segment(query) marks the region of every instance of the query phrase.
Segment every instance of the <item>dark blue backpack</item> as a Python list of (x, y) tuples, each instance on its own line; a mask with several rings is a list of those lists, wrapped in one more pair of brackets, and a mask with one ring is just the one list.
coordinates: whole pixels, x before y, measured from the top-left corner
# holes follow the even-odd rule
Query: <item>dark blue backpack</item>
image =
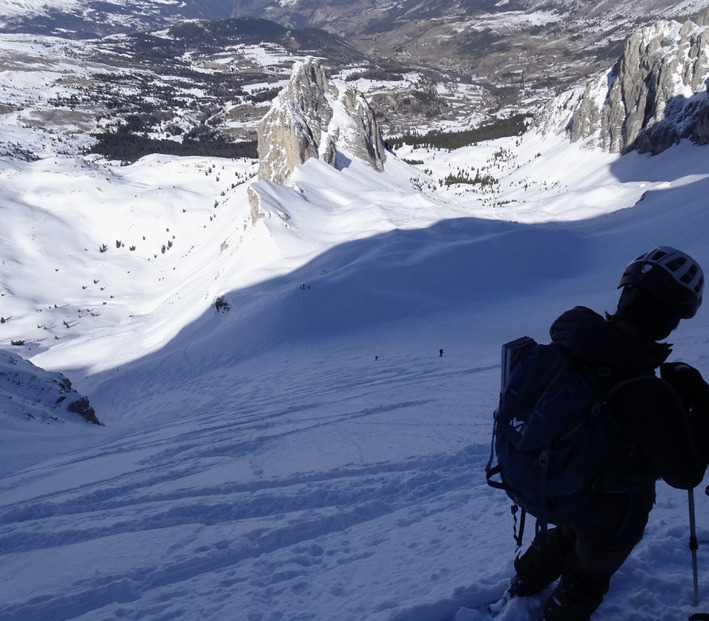
[(614, 421), (609, 415), (606, 399), (619, 387), (635, 380), (628, 380), (606, 389), (611, 379), (603, 378), (605, 372), (583, 365), (556, 344), (538, 344), (528, 337), (503, 345), (503, 384), (498, 408), (495, 412), (490, 461), (486, 468), (487, 481), (492, 487), (503, 489), (519, 508), (537, 518), (537, 533), (545, 530), (548, 523), (559, 525), (573, 520), (591, 501), (598, 470), (609, 452)]

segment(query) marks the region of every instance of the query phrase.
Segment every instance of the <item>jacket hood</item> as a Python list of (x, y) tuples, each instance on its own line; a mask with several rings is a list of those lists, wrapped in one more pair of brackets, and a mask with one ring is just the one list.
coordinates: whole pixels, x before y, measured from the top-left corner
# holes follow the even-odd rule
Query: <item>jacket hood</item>
[(672, 351), (670, 344), (654, 342), (628, 334), (616, 322), (606, 319), (591, 309), (579, 306), (562, 314), (551, 326), (550, 333), (553, 342), (558, 344), (575, 356), (592, 364), (631, 369), (654, 369), (664, 362)]

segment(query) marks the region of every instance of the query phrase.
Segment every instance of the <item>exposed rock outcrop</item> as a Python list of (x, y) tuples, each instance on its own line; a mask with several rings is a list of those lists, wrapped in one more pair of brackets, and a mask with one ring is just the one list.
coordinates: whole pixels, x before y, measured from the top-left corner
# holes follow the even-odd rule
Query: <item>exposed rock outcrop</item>
[(374, 169), (382, 171), (386, 156), (381, 134), (372, 109), (362, 94), (350, 88), (341, 93), (337, 87), (329, 82), (321, 63), (313, 57), (294, 65), (289, 83), (279, 94), (258, 127), (259, 179), (267, 179), (276, 183), (285, 183), (295, 168), (310, 158), (319, 158), (334, 167), (339, 167), (345, 160), (337, 156), (355, 157), (368, 162)]
[(705, 145), (709, 140), (709, 97), (707, 90), (709, 75), (709, 29), (690, 22), (684, 23), (661, 21), (649, 27), (636, 31), (626, 42), (623, 56), (609, 73), (589, 84), (574, 114), (570, 129), (572, 141), (586, 140), (611, 152), (624, 152), (636, 149), (642, 152), (660, 153), (685, 137)]
[(36, 366), (29, 361), (7, 351), (0, 351), (0, 402), (2, 402), (2, 415), (6, 418), (18, 420), (34, 420), (46, 423), (58, 422), (87, 421), (94, 424), (101, 425), (87, 397), (80, 394), (73, 388), (69, 379), (60, 373), (47, 371)]

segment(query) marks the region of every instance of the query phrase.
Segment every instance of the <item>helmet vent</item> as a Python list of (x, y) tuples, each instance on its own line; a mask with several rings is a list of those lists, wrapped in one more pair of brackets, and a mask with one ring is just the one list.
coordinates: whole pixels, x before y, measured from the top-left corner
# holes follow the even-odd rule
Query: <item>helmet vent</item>
[[(690, 285), (696, 276), (697, 272), (697, 267), (694, 263), (680, 278), (680, 281), (688, 285)], [(676, 271), (670, 263), (668, 266), (675, 271)]]
[(670, 261), (666, 264), (667, 268), (674, 272), (678, 271), (682, 267), (687, 260), (681, 257), (679, 257)]
[(669, 253), (666, 252), (658, 249), (653, 253), (651, 257), (646, 257), (650, 260), (655, 262), (659, 261)]

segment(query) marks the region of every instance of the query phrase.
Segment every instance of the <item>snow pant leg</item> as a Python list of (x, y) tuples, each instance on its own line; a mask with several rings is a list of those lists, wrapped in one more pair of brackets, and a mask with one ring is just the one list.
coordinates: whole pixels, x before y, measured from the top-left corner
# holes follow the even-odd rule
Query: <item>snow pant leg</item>
[(600, 493), (594, 503), (571, 525), (576, 534), (572, 550), (561, 573), (561, 580), (545, 606), (545, 618), (549, 621), (586, 621), (602, 602), (609, 589), (611, 576), (620, 568), (637, 543), (641, 540), (655, 496), (654, 489), (614, 494)]
[(559, 578), (566, 565), (567, 559), (575, 544), (576, 532), (569, 526), (550, 528), (538, 537), (521, 556), (515, 559), (514, 565), (518, 576), (531, 592), (538, 592)]

